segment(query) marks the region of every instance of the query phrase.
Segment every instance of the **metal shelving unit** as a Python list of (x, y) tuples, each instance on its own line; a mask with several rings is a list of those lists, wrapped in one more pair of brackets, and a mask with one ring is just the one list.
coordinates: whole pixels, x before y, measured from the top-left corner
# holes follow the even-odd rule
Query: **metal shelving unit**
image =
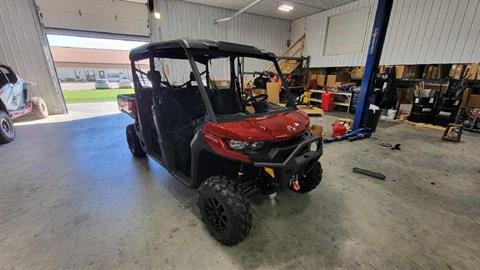
[[(345, 101), (341, 102), (342, 101), (334, 101), (334, 105), (339, 106), (346, 107), (348, 113), (350, 110), (350, 106), (352, 97), (352, 93), (344, 92), (332, 92), (335, 94), (335, 98), (336, 96), (340, 96), (345, 97)], [(320, 104), (322, 103), (321, 97), (319, 98), (314, 97), (310, 97), (310, 102), (316, 102)], [(321, 94), (325, 91), (323, 90), (311, 89), (309, 90), (312, 94)]]

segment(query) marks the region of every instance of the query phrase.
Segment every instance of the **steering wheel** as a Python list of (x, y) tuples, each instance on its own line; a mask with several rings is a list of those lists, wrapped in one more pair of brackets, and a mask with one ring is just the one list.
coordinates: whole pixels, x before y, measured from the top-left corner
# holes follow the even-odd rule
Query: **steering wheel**
[(267, 94), (258, 94), (260, 95), (253, 96), (248, 98), (246, 101), (247, 105), (250, 101), (251, 103), (251, 105), (255, 107), (258, 103), (261, 103), (267, 100), (268, 96)]
[(266, 107), (268, 107), (267, 103), (265, 101), (267, 100), (268, 96), (267, 94), (260, 94), (255, 96), (249, 97), (246, 101), (247, 106), (250, 102), (256, 113), (259, 113), (266, 112)]

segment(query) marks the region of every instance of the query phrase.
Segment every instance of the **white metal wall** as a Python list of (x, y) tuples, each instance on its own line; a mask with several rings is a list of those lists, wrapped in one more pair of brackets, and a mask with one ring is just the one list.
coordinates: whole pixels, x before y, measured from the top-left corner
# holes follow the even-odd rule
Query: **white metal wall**
[(291, 35), (290, 35), (292, 43), (296, 41), (305, 33), (306, 21), (306, 17), (300, 19), (292, 21), (291, 26)]
[[(236, 11), (175, 0), (155, 0), (155, 9), (161, 13), (161, 20), (150, 18), (152, 40), (157, 41), (168, 40), (188, 37), (189, 38), (208, 39), (216, 41), (225, 41), (251, 45), (279, 54), (286, 50), (289, 37), (289, 33), (290, 21), (263, 16), (245, 13), (227, 22), (215, 24), (213, 20), (230, 16)], [(224, 73), (222, 77), (229, 78), (228, 73)]]
[(65, 113), (66, 109), (62, 93), (60, 88), (45, 34), (42, 31), (35, 5), (33, 0), (0, 0), (0, 63), (11, 66), (18, 76), (26, 80), (34, 83), (33, 91), (36, 96), (40, 96), (44, 98), (47, 104), (50, 113)]
[[(380, 64), (386, 65), (401, 64), (466, 63), (480, 63), (480, 0), (394, 0), (392, 12)], [(367, 48), (375, 12), (377, 0), (359, 0), (354, 2), (292, 22), (300, 27), (292, 27), (296, 31), (301, 31), (302, 20), (305, 20), (306, 46), (306, 53), (312, 57), (311, 67), (357, 66), (364, 65), (366, 59), (365, 48)], [(362, 53), (355, 53), (342, 55), (328, 56), (323, 56), (328, 17), (364, 7), (369, 7), (369, 21), (363, 45), (364, 49)], [(299, 37), (303, 32), (291, 34)]]
[(426, 0), (422, 1), (404, 0), (396, 0), (393, 7), (391, 21), (385, 45), (385, 52), (382, 56), (383, 64), (392, 64), (397, 63), (401, 64), (456, 63), (475, 63), (480, 62), (480, 0)]

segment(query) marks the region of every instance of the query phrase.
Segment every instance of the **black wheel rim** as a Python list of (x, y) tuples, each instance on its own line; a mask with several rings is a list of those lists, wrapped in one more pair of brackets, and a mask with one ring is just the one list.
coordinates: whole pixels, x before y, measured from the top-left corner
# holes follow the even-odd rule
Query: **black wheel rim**
[(225, 209), (221, 203), (214, 197), (211, 197), (204, 200), (204, 208), (208, 219), (210, 223), (214, 226), (217, 231), (221, 232), (225, 231), (227, 223), (228, 218), (227, 217)]
[(2, 119), (0, 123), (0, 127), (3, 133), (6, 134), (10, 133), (11, 128), (10, 127), (9, 123), (4, 119)]

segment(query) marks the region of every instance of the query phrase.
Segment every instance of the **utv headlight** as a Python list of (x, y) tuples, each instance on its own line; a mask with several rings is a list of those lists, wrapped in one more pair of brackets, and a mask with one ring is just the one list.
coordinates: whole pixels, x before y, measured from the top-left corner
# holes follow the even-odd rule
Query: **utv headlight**
[(234, 140), (227, 140), (228, 144), (231, 149), (238, 150), (256, 150), (260, 149), (263, 145), (263, 142), (250, 142)]
[(248, 146), (248, 142), (233, 140), (229, 140), (228, 143), (230, 147), (231, 148), (235, 150), (243, 150), (247, 148)]

